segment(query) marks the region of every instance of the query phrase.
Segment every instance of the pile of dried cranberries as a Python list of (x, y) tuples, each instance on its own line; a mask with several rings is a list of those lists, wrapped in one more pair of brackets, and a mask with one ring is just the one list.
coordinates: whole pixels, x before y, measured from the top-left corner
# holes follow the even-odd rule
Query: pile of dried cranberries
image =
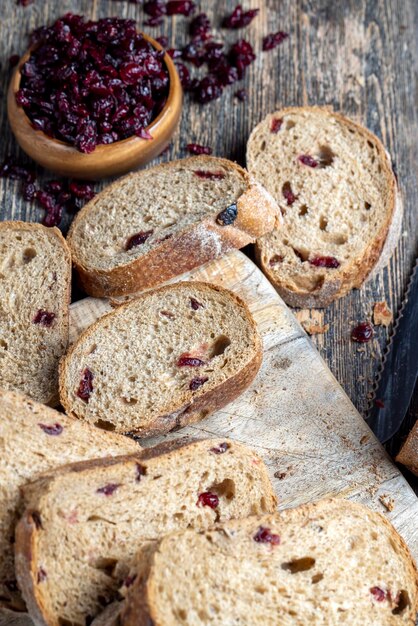
[(134, 20), (112, 18), (90, 21), (79, 15), (67, 14), (48, 27), (41, 27), (33, 33), (31, 42), (33, 50), (29, 59), (22, 67), (21, 87), (16, 95), (17, 103), (22, 106), (35, 128), (43, 131), (50, 136), (75, 146), (81, 152), (90, 153), (100, 144), (108, 144), (136, 135), (145, 139), (152, 139), (146, 128), (159, 113), (166, 102), (169, 85), (168, 71), (163, 61), (164, 52), (156, 50), (136, 29)]

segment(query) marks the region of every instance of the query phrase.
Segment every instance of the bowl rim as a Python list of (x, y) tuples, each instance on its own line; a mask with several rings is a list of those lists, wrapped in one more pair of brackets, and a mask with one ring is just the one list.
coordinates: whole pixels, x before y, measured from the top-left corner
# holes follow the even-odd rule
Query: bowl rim
[[(20, 87), (21, 77), (22, 79), (21, 68), (29, 59), (34, 48), (32, 47), (27, 50), (19, 60), (13, 73), (10, 83), (10, 87), (13, 91), (14, 101), (17, 113), (25, 120), (31, 132), (36, 133), (43, 137), (46, 141), (62, 146), (78, 155), (85, 157), (120, 146), (135, 142), (147, 142), (150, 140), (134, 135), (117, 141), (111, 144), (98, 144), (92, 153), (86, 154), (80, 151), (73, 145), (69, 143), (51, 136), (39, 129), (34, 128), (29, 117), (22, 106), (18, 105), (16, 101), (15, 96)], [(169, 88), (166, 102), (157, 116), (145, 129), (152, 135), (152, 131), (158, 126), (169, 110), (176, 88), (176, 83), (181, 84), (175, 64), (166, 50), (163, 59), (167, 69), (169, 78)], [(137, 31), (158, 51), (164, 50), (163, 46), (151, 36), (140, 30)]]

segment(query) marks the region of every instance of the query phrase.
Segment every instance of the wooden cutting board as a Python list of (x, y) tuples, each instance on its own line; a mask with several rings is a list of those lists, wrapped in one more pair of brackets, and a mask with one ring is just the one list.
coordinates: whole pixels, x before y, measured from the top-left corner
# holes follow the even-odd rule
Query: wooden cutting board
[[(353, 499), (385, 514), (407, 542), (414, 556), (418, 559), (418, 499), (353, 405), (291, 312), (259, 269), (242, 252), (234, 251), (223, 258), (182, 276), (179, 280), (199, 280), (208, 281), (230, 289), (247, 301), (264, 341), (264, 355), (262, 367), (251, 387), (234, 402), (200, 422), (164, 436), (151, 438), (142, 442), (147, 447), (163, 440), (181, 437), (228, 437), (252, 447), (265, 461), (279, 499), (279, 508), (287, 508), (326, 497), (341, 497)], [(70, 338), (73, 342), (82, 331), (111, 308), (107, 300), (87, 298), (71, 305)]]

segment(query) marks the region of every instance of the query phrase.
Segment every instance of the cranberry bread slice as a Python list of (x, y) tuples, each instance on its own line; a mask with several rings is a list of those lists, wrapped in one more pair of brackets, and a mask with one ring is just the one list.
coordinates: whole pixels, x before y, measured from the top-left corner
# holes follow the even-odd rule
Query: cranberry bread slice
[(196, 441), (188, 444), (173, 443), (143, 451), (133, 456), (72, 465), (68, 470), (39, 480), (25, 489), (27, 508), (16, 530), (16, 568), (18, 579), (31, 616), (37, 624), (55, 626), (70, 623), (74, 626), (85, 626), (86, 618), (95, 617), (108, 602), (116, 597), (119, 586), (126, 579), (138, 550), (172, 531), (188, 528), (207, 528), (215, 522), (275, 510), (276, 501), (265, 465), (251, 450), (234, 442), (217, 439)]
[(60, 400), (68, 413), (86, 421), (120, 432), (137, 433), (140, 437), (163, 432), (198, 421), (237, 397), (252, 381), (261, 364), (262, 344), (254, 321), (245, 303), (232, 292), (210, 284), (195, 282), (182, 282), (151, 291), (109, 313), (87, 329), (71, 347), (60, 367)]
[(58, 229), (45, 227), (39, 224), (18, 222), (1, 222), (0, 227), (0, 388), (21, 390), (37, 401), (47, 404), (55, 404), (58, 399), (58, 361), (67, 348), (68, 338), (71, 267), (70, 254), (65, 241)]
[(38, 403), (20, 393), (0, 390), (0, 578), (0, 607), (21, 610), (25, 608), (17, 589), (14, 570), (13, 543), (14, 529), (20, 513), (20, 489), (27, 482), (36, 478), (41, 474), (65, 463), (106, 456), (113, 456), (132, 453), (138, 450), (138, 444), (128, 438), (99, 430)]
[(405, 543), (383, 516), (362, 506), (341, 499), (307, 505), (278, 514), (249, 518), (216, 526), (212, 529), (198, 532), (190, 530), (166, 536), (140, 563), (137, 577), (129, 592), (121, 617), (122, 626), (176, 626), (194, 624), (201, 626), (263, 626), (267, 625), (314, 626), (345, 624), (352, 626), (376, 625), (381, 626), (414, 625), (418, 601), (416, 568)]
[(155, 286), (221, 255), (234, 248), (241, 248), (279, 225), (281, 217), (279, 209), (272, 197), (241, 167), (227, 159), (201, 156), (174, 161), (132, 174), (118, 180), (99, 194), (80, 211), (72, 225), (67, 240), (83, 286), (88, 293), (97, 297), (123, 295)]
[(395, 460), (408, 468), (412, 472), (418, 477), (418, 420), (417, 420), (402, 447)]
[(359, 288), (378, 262), (380, 268), (387, 263), (399, 237), (402, 218), (402, 206), (389, 156), (378, 138), (365, 128), (340, 115), (321, 107), (286, 108), (269, 115), (252, 131), (247, 147), (247, 162), (249, 170), (266, 188), (280, 205), (284, 216), (284, 226), (260, 238), (257, 243), (257, 256), (263, 270), (285, 301), (293, 307), (325, 307), (355, 287)]

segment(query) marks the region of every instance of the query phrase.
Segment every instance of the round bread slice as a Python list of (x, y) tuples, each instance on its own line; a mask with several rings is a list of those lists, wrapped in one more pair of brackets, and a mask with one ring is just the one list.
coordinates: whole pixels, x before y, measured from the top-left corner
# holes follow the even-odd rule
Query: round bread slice
[(320, 107), (286, 108), (268, 115), (252, 132), (247, 145), (247, 162), (250, 173), (260, 181), (280, 205), (284, 218), (283, 228), (274, 230), (257, 241), (257, 256), (262, 269), (287, 303), (297, 307), (325, 307), (355, 287), (359, 288), (378, 262), (380, 267), (389, 260), (400, 234), (402, 217), (402, 206), (389, 156), (378, 138), (366, 129), (341, 115)]
[(251, 450), (235, 442), (216, 439), (197, 441), (182, 445), (179, 441), (146, 450), (128, 457), (77, 464), (35, 482), (24, 490), (27, 508), (16, 530), (16, 569), (19, 583), (30, 614), (36, 623), (51, 626), (86, 626), (116, 595), (123, 580), (128, 588), (133, 582), (128, 576), (138, 550), (151, 544), (167, 533), (186, 528), (207, 528), (216, 522), (276, 510), (276, 500), (265, 465)]
[(214, 157), (199, 156), (162, 164), (121, 178), (101, 192), (79, 212), (71, 227), (67, 240), (84, 289), (91, 295), (96, 297), (124, 295), (152, 287), (216, 258), (233, 249), (245, 246), (279, 225), (281, 218), (280, 210), (271, 196), (243, 168), (228, 160)]
[(71, 258), (66, 242), (57, 228), (48, 228), (39, 224), (18, 222), (0, 222), (0, 387), (24, 392), (37, 401), (53, 405), (58, 401), (58, 362), (68, 345), (71, 268)]
[(346, 625), (355, 626), (414, 626), (418, 602), (417, 576), (414, 562), (404, 542), (383, 516), (359, 505), (341, 499), (303, 506), (277, 514), (225, 523), (211, 530), (198, 532), (189, 530), (165, 537), (148, 555), (147, 561), (141, 558), (136, 579), (128, 594), (121, 618), (123, 626), (184, 626), (194, 624), (201, 626), (223, 626), (237, 624), (241, 626), (263, 626), (270, 625), (303, 626)]
[(245, 303), (232, 292), (210, 284), (195, 282), (182, 282), (149, 292), (107, 314), (86, 330), (71, 347), (60, 365), (60, 396), (67, 413), (106, 429), (143, 436), (165, 432), (200, 420), (234, 399), (250, 384), (259, 369), (262, 358), (262, 343), (254, 321)]

